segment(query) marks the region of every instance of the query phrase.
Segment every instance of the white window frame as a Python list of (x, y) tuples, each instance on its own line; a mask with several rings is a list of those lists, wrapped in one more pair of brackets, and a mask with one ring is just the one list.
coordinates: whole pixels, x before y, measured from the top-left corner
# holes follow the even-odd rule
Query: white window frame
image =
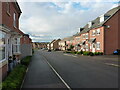
[[(2, 42), (0, 46), (0, 47), (5, 48), (5, 55), (3, 59), (0, 59), (0, 63), (6, 60), (6, 53), (7, 55), (6, 51), (6, 47), (7, 49), (6, 44), (6, 33), (5, 33), (1, 31), (0, 32), (0, 33), (4, 34), (4, 38), (5, 40), (2, 45)], [(3, 37), (3, 36), (2, 35), (2, 37)]]
[(95, 30), (92, 30), (92, 36), (95, 36)]
[(86, 45), (86, 51), (90, 50), (89, 49), (89, 47), (87, 43)]
[(86, 35), (86, 39), (88, 39), (88, 32)]
[[(101, 45), (100, 42), (97, 42), (96, 45), (96, 49), (99, 50), (100, 50)], [(99, 48), (98, 46), (99, 44)]]
[(96, 34), (99, 35), (100, 35), (100, 29), (97, 29)]
[[(14, 38), (13, 51), (13, 53), (20, 53), (20, 38)], [(15, 47), (15, 48), (14, 49), (14, 47)]]

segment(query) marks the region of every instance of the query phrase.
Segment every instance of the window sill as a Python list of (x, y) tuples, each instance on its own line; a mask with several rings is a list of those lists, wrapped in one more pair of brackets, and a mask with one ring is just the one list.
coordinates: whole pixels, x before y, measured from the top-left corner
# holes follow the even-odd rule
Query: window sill
[(4, 59), (0, 61), (0, 68), (7, 64), (7, 60), (5, 59)]
[(99, 50), (101, 49), (96, 49)]

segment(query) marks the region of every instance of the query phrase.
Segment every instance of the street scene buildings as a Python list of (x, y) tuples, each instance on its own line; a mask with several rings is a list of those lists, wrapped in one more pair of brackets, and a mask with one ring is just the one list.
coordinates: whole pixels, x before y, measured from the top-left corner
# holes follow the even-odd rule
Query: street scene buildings
[[(82, 7), (82, 2), (69, 2), (71, 3), (65, 2), (60, 3), (52, 2), (23, 2), (17, 2), (17, 0), (13, 0), (13, 2), (5, 2), (0, 0), (0, 89), (3, 88), (3, 90), (16, 89), (41, 89), (45, 88), (50, 89), (54, 88), (57, 89), (61, 88), (62, 89), (68, 89), (70, 90), (78, 88), (82, 89), (83, 88), (106, 88), (119, 89), (119, 80), (118, 76), (119, 70), (120, 64), (119, 66), (120, 45), (119, 40), (120, 42), (120, 31), (119, 26), (120, 18), (120, 7), (118, 4), (116, 7), (112, 8), (105, 13), (86, 23), (87, 22), (80, 21), (82, 24), (78, 24), (74, 23), (79, 19), (72, 16), (76, 15), (76, 13), (82, 17), (83, 10), (89, 11), (89, 8)], [(77, 26), (79, 25), (79, 32), (73, 31)], [(70, 17), (68, 12), (73, 12)], [(28, 12), (22, 16), (22, 12)], [(72, 21), (67, 20), (72, 18)], [(83, 23), (86, 24), (81, 27)], [(106, 1), (101, 3), (107, 3)], [(20, 19), (21, 15), (23, 19)], [(86, 16), (84, 19), (88, 19)], [(64, 27), (58, 27), (62, 25)], [(66, 29), (70, 29), (68, 32)], [(23, 22), (20, 24), (21, 20)], [(62, 23), (57, 23), (62, 21)], [(19, 26), (23, 26), (22, 28)], [(70, 28), (74, 26), (74, 28)], [(63, 32), (62, 30), (66, 30)], [(21, 10), (20, 5), (22, 8)], [(76, 24), (76, 26), (73, 25)]]

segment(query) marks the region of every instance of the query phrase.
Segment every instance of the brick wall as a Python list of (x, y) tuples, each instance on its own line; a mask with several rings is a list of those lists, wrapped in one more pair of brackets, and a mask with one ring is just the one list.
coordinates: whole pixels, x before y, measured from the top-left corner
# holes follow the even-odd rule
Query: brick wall
[[(89, 39), (96, 38), (95, 45), (95, 52), (104, 52), (104, 27), (98, 27), (100, 28), (96, 28), (89, 31)], [(100, 35), (96, 35), (96, 33), (93, 37), (92, 32), (95, 31), (96, 32), (97, 29), (100, 29)], [(96, 47), (96, 43), (99, 42), (100, 42), (100, 50), (97, 50)], [(90, 43), (90, 47), (92, 47), (92, 43)], [(92, 52), (92, 48), (90, 48), (91, 53)]]
[[(105, 24), (105, 25), (109, 25), (111, 27), (109, 28), (105, 28), (105, 47), (104, 45), (105, 49), (105, 54), (112, 54), (116, 49), (120, 49), (120, 45), (118, 45), (118, 43), (120, 40), (120, 29), (119, 31), (118, 27), (120, 24), (118, 26), (118, 17), (120, 17), (120, 10), (110, 18)], [(119, 36), (119, 40), (118, 38)]]

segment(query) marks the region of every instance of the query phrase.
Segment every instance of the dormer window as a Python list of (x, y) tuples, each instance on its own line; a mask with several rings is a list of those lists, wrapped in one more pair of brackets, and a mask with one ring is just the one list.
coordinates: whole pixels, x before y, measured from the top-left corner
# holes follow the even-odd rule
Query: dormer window
[(104, 15), (101, 15), (100, 18), (100, 23), (104, 21)]
[(101, 15), (100, 18), (100, 23), (101, 23), (106, 20), (109, 16), (110, 15)]
[(88, 28), (90, 28), (92, 26), (92, 22), (88, 22)]

